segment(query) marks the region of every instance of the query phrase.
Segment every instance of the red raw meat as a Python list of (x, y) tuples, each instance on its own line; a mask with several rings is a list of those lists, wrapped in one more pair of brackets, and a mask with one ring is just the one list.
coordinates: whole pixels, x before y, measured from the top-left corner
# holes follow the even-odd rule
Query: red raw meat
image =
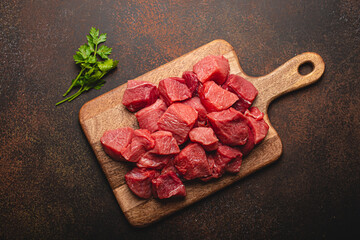
[(250, 116), (257, 120), (262, 120), (264, 116), (264, 112), (263, 114), (257, 107), (253, 107), (249, 109), (245, 112), (245, 116)]
[(171, 155), (160, 155), (148, 152), (146, 152), (140, 159), (137, 163), (137, 166), (143, 168), (159, 169), (159, 170), (164, 168), (168, 163), (171, 158), (173, 158), (173, 156)]
[(132, 162), (138, 162), (142, 155), (148, 150), (152, 149), (155, 145), (155, 141), (148, 130), (146, 129), (138, 129), (134, 131), (134, 134), (131, 142), (122, 153), (123, 156), (127, 161)]
[(152, 187), (151, 180), (159, 176), (159, 172), (155, 170), (135, 167), (125, 175), (125, 179), (128, 186), (132, 192), (141, 198), (145, 198), (146, 199), (151, 197), (152, 193)]
[(224, 169), (225, 170), (228, 172), (234, 173), (239, 172), (242, 161), (242, 154), (238, 149), (229, 147), (229, 146), (224, 145), (220, 145), (218, 151), (219, 157), (222, 161), (224, 163), (226, 162)]
[(252, 125), (249, 120), (248, 125), (249, 129), (248, 130), (248, 138), (245, 144), (239, 147), (240, 150), (243, 155), (244, 156), (248, 155), (254, 147), (255, 145), (254, 139), (254, 135), (252, 129)]
[(173, 172), (172, 171), (168, 171), (168, 172), (162, 174), (156, 178), (155, 177), (152, 181), (152, 188), (154, 197), (161, 199), (169, 198), (175, 196), (182, 196), (182, 197), (186, 196), (186, 190), (184, 185), (177, 175)]
[(197, 76), (199, 80), (201, 83), (205, 83), (207, 81), (214, 81), (219, 84), (223, 84), (226, 80), (228, 76), (230, 69), (229, 63), (227, 59), (225, 57), (221, 56), (213, 56), (211, 55), (204, 58), (197, 63), (193, 66), (193, 71)]
[(254, 143), (257, 144), (261, 142), (265, 137), (267, 134), (269, 128), (268, 124), (263, 120), (265, 119), (257, 120), (249, 115), (248, 117), (249, 125), (253, 133), (254, 137)]
[(125, 159), (122, 155), (125, 150), (131, 142), (132, 139), (134, 134), (134, 130), (132, 128), (128, 127), (123, 127), (125, 128), (122, 128), (106, 131), (101, 138), (100, 141), (104, 150), (109, 156), (115, 160), (119, 161), (123, 161)]
[(242, 104), (248, 108), (252, 103), (256, 97), (258, 93), (257, 89), (256, 89), (252, 83), (241, 77), (240, 76), (231, 74), (223, 85), (222, 87), (227, 90), (236, 94), (239, 98), (243, 100), (241, 103)]
[(159, 120), (158, 123), (159, 129), (171, 132), (179, 145), (183, 144), (187, 140), (188, 134), (197, 120), (198, 114), (193, 108), (187, 105), (180, 103), (175, 103), (169, 106), (169, 107)]
[(207, 126), (207, 111), (204, 106), (203, 106), (199, 97), (193, 97), (183, 102), (182, 103), (190, 106), (198, 112), (198, 120), (196, 125), (199, 126)]
[(160, 118), (163, 114), (166, 111), (167, 107), (163, 100), (159, 99), (156, 102), (149, 106), (142, 109), (136, 113), (135, 114), (136, 117), (138, 121), (139, 125), (140, 128), (147, 129), (151, 132), (154, 132), (158, 130), (158, 126), (157, 123)]
[(228, 145), (232, 146), (243, 145), (246, 143), (248, 136), (248, 127), (247, 125), (248, 121), (246, 117), (240, 112), (230, 107), (229, 109), (218, 112), (213, 112), (208, 114), (208, 119), (215, 133), (221, 142)]
[(152, 134), (153, 139), (155, 139), (155, 144), (154, 148), (149, 152), (157, 154), (162, 155), (176, 154), (180, 152), (179, 145), (178, 147), (177, 142), (172, 133), (168, 131), (158, 131)]
[(129, 111), (134, 112), (139, 110), (152, 104), (157, 100), (159, 96), (159, 92), (156, 86), (150, 82), (144, 81), (129, 80), (127, 84), (127, 87), (124, 93), (122, 102), (126, 107)]
[(199, 81), (196, 74), (194, 72), (190, 71), (185, 71), (182, 76), (183, 79), (185, 79), (185, 82), (191, 93), (193, 95), (197, 92), (198, 84), (199, 86)]
[(207, 177), (200, 179), (203, 181), (208, 181), (208, 180), (221, 177), (229, 167), (229, 164), (231, 168), (234, 162), (239, 158), (240, 160), (242, 155), (240, 151), (235, 148), (230, 147), (226, 145), (221, 144), (220, 143), (216, 153), (217, 154), (210, 154), (208, 157), (209, 165), (211, 169), (211, 175)]
[(228, 91), (224, 89), (218, 85), (213, 81), (209, 81), (200, 86), (199, 89), (199, 96), (201, 100), (202, 103), (209, 112), (215, 111), (219, 111), (227, 109), (232, 105), (239, 99), (235, 94)]
[(219, 141), (214, 132), (212, 128), (208, 127), (198, 127), (192, 129), (189, 134), (189, 137), (192, 142), (196, 142), (202, 145), (203, 148), (207, 151), (212, 151), (217, 149), (218, 147), (218, 143)]
[(178, 172), (174, 165), (174, 157), (173, 157), (171, 158), (170, 158), (166, 166), (161, 170), (161, 174), (167, 173), (167, 172), (171, 171), (175, 173), (179, 176), (181, 176), (178, 173)]
[(245, 113), (246, 110), (250, 107), (252, 103), (248, 101), (241, 98), (239, 98), (239, 100), (235, 102), (232, 106), (235, 110), (242, 112), (240, 113)]
[(208, 161), (204, 149), (197, 143), (190, 143), (176, 156), (174, 160), (174, 164), (180, 174), (184, 179), (189, 180), (197, 178), (205, 177), (211, 174)]
[(241, 170), (240, 169), (242, 162), (242, 157), (240, 156), (236, 158), (229, 163), (228, 164), (225, 169), (228, 172), (233, 173), (237, 173)]
[(161, 80), (159, 83), (159, 89), (160, 95), (161, 97), (168, 106), (175, 102), (186, 100), (186, 99), (191, 98), (192, 94), (189, 89), (185, 83), (185, 79), (176, 77), (171, 77)]

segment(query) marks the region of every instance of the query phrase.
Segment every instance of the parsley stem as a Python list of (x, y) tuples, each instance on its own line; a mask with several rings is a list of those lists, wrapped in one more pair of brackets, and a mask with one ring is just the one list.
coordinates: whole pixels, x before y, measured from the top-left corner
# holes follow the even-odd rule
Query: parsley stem
[(56, 106), (67, 101), (69, 101), (69, 102), (76, 98), (77, 97), (84, 91), (83, 88), (80, 88), (79, 91), (67, 98), (62, 100), (63, 101), (61, 101), (57, 103), (56, 102)]
[(82, 74), (85, 69), (86, 68), (82, 68), (80, 72), (69, 88), (65, 93), (64, 95), (63, 93), (63, 97), (64, 97), (70, 92), (77, 82), (79, 78)]
[(97, 50), (98, 44), (96, 44), (95, 47), (94, 53), (94, 57), (96, 57)]

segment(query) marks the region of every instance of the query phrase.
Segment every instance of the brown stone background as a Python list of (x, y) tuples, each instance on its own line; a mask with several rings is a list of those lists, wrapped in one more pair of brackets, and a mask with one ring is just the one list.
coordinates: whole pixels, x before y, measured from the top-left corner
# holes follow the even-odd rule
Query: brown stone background
[[(359, 122), (360, 104), (360, 2), (355, 0), (332, 1), (328, 0), (310, 1), (297, 0), (211, 1), (134, 1), (94, 0), (40, 1), (2, 0), (0, 4), (0, 193), (0, 239), (7, 239), (333, 239), (354, 239), (359, 236), (360, 212), (360, 126)], [(281, 97), (270, 106), (269, 115), (284, 144), (284, 153), (277, 163), (161, 221), (143, 229), (134, 228), (127, 222), (91, 149), (79, 125), (77, 112), (85, 102), (214, 39), (224, 39), (233, 45), (242, 66), (248, 74), (257, 76), (266, 74), (296, 55), (306, 51), (316, 52), (322, 56), (326, 65), (325, 75), (316, 84)], [(92, 25), (109, 34), (106, 46), (114, 47), (112, 57), (120, 61), (118, 69), (106, 77), (107, 82), (101, 90), (92, 90), (71, 103), (55, 106), (79, 70), (71, 58), (79, 46), (85, 42), (85, 37)]]

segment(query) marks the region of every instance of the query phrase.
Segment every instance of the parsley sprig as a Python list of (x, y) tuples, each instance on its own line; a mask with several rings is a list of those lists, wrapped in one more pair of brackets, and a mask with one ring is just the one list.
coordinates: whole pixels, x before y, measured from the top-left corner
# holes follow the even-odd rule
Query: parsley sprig
[[(75, 63), (80, 65), (81, 69), (77, 77), (73, 80), (71, 85), (67, 91), (63, 95), (63, 97), (67, 96), (70, 91), (75, 87), (80, 87), (76, 93), (69, 97), (55, 104), (58, 105), (67, 101), (69, 102), (73, 100), (81, 94), (86, 91), (88, 91), (93, 88), (96, 89), (100, 89), (105, 84), (105, 80), (103, 80), (103, 76), (107, 74), (112, 69), (116, 68), (118, 61), (108, 58), (112, 51), (112, 49), (104, 45), (99, 46), (100, 44), (105, 42), (107, 38), (107, 34), (105, 33), (99, 34), (99, 30), (93, 27), (92, 27), (90, 31), (89, 35), (86, 36), (88, 43), (81, 46), (73, 57), (75, 61)], [(101, 58), (101, 61), (97, 60)]]

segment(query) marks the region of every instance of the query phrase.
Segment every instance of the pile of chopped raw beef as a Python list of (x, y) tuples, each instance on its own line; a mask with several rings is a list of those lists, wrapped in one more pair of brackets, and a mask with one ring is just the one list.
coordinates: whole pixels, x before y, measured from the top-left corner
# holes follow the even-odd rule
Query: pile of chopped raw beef
[(139, 124), (140, 129), (134, 129), (127, 127), (107, 131), (102, 136), (101, 143), (105, 152), (115, 160), (130, 162), (135, 167), (125, 175), (126, 182), (133, 193), (142, 198), (148, 198), (152, 196), (162, 199), (174, 196), (185, 196), (186, 192), (183, 181), (198, 179), (204, 181), (219, 178), (226, 172), (233, 173), (239, 172), (243, 156), (247, 155), (255, 146), (265, 138), (269, 127), (263, 118), (264, 114), (255, 107), (249, 108), (259, 92), (248, 80), (236, 75), (229, 75), (230, 68), (228, 60), (222, 56), (207, 56), (193, 66), (193, 71), (185, 71), (181, 77), (170, 77), (160, 81), (158, 87), (150, 82), (130, 80), (124, 93), (123, 103), (129, 111), (134, 112)]

